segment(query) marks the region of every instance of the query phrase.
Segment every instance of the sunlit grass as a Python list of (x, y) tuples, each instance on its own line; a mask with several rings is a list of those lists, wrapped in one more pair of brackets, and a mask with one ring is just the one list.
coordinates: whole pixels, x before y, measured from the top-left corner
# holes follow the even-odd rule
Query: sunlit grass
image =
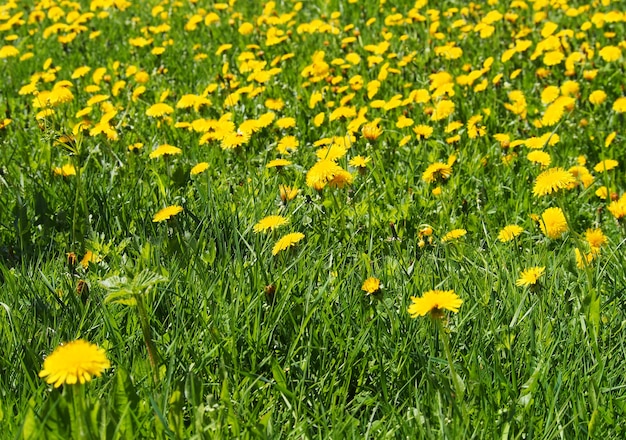
[[(30, 438), (530, 438), (623, 438), (626, 407), (624, 368), (626, 185), (624, 177), (624, 2), (373, 2), (205, 2), (94, 0), (71, 2), (8, 2), (0, 6), (0, 204), (0, 338), (0, 420), (7, 436)], [(72, 349), (79, 340), (98, 354), (89, 358)], [(43, 362), (52, 352), (72, 355), (47, 366)]]

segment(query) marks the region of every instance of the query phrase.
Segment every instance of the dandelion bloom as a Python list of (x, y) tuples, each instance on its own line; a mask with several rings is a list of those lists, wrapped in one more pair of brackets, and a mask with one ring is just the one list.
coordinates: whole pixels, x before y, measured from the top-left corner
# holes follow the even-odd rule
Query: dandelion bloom
[(221, 143), (220, 145), (223, 150), (229, 150), (234, 149), (249, 142), (251, 136), (249, 132), (244, 132), (240, 130), (236, 130), (238, 131), (228, 133), (221, 139)]
[(272, 250), (272, 255), (277, 255), (281, 251), (285, 250), (293, 246), (300, 241), (305, 237), (302, 233), (297, 232), (295, 233), (290, 233), (285, 235), (278, 240), (274, 246)]
[(379, 279), (374, 277), (368, 277), (363, 283), (361, 289), (367, 293), (370, 294), (374, 294), (378, 292), (380, 290), (381, 284)]
[(428, 139), (432, 134), (434, 130), (433, 127), (428, 126), (428, 125), (421, 124), (414, 127), (413, 130), (418, 140), (424, 139)]
[(299, 141), (297, 140), (295, 136), (284, 136), (278, 143), (276, 149), (282, 154), (288, 154), (291, 152), (296, 151), (299, 145)]
[(325, 159), (321, 159), (307, 172), (306, 179), (307, 185), (317, 190), (321, 190), (334, 176), (343, 169), (338, 164), (331, 160)]
[(530, 162), (541, 164), (543, 168), (549, 166), (551, 162), (551, 158), (549, 154), (544, 151), (540, 150), (535, 150), (527, 153), (527, 158)]
[(105, 369), (110, 368), (110, 362), (107, 358), (104, 350), (96, 345), (92, 344), (87, 341), (81, 339), (58, 346), (44, 361), (43, 367), (38, 376), (45, 379), (46, 383), (51, 384), (56, 388), (64, 384), (72, 385), (78, 383), (82, 384), (91, 380), (93, 376), (99, 377)]
[(162, 209), (155, 214), (152, 221), (155, 222), (159, 222), (170, 219), (172, 217), (183, 211), (182, 207), (177, 205), (173, 205)]
[(443, 290), (429, 290), (423, 294), (420, 298), (415, 297), (411, 297), (412, 304), (408, 307), (408, 311), (412, 318), (416, 318), (418, 316), (424, 316), (429, 313), (432, 313), (433, 317), (439, 317), (444, 309), (457, 313), (463, 301), (453, 290), (441, 291)]
[(508, 225), (501, 229), (498, 235), (498, 240), (504, 243), (511, 241), (522, 233), (524, 230), (523, 228), (517, 225)]
[(66, 177), (76, 175), (76, 168), (71, 164), (66, 164), (61, 167), (55, 167), (53, 171), (55, 175), (60, 175), (64, 177)]
[(441, 240), (443, 242), (451, 241), (452, 240), (465, 236), (468, 232), (464, 229), (455, 229), (445, 234)]
[(382, 129), (379, 128), (377, 124), (366, 124), (361, 129), (363, 137), (364, 137), (368, 140), (373, 141), (377, 139), (382, 133)]
[(372, 160), (369, 156), (366, 157), (359, 155), (354, 157), (349, 161), (349, 165), (350, 165), (356, 168), (366, 168), (368, 163)]
[(589, 245), (592, 249), (596, 248), (596, 250), (607, 243), (607, 238), (604, 234), (602, 230), (598, 228), (594, 229), (588, 228), (585, 233), (585, 239)]
[(447, 100), (442, 100), (436, 104), (432, 114), (430, 118), (434, 121), (445, 119), (451, 115), (455, 109), (455, 105), (453, 101)]
[(621, 57), (621, 49), (617, 46), (604, 46), (599, 52), (600, 57), (606, 62), (618, 61)]
[(280, 197), (283, 202), (287, 202), (293, 199), (298, 195), (299, 189), (296, 187), (291, 187), (287, 185), (281, 185), (283, 184), (279, 185), (279, 189)]
[(276, 215), (271, 215), (265, 217), (255, 224), (252, 230), (256, 233), (265, 232), (276, 229), (281, 226), (288, 224), (288, 219), (282, 216)]
[(538, 281), (539, 278), (543, 275), (545, 271), (545, 267), (531, 267), (521, 272), (520, 277), (516, 282), (516, 286), (524, 286), (535, 285)]
[(191, 169), (190, 174), (191, 175), (197, 175), (203, 172), (209, 168), (209, 164), (206, 162), (201, 162), (196, 165)]
[[(615, 139), (615, 136), (617, 136), (617, 132), (615, 131), (613, 131), (607, 135), (606, 139), (604, 139), (604, 147), (607, 148), (612, 144)], [(0, 128), (2, 128), (2, 124), (0, 124)]]
[(626, 194), (623, 194), (617, 201), (613, 201), (609, 204), (608, 209), (614, 217), (618, 220), (626, 216)]
[(576, 264), (578, 269), (584, 269), (592, 263), (596, 256), (599, 252), (599, 248), (592, 248), (591, 251), (586, 254), (583, 253), (579, 248), (575, 248), (575, 254)]
[(617, 99), (616, 99), (613, 104), (612, 106), (612, 110), (618, 113), (622, 113), (626, 112), (626, 97), (621, 97)]
[(551, 168), (543, 172), (537, 177), (533, 190), (533, 194), (536, 196), (543, 196), (567, 187), (575, 183), (575, 178), (570, 172), (560, 167)]
[(146, 115), (152, 117), (160, 117), (168, 115), (174, 112), (174, 108), (164, 103), (158, 103), (153, 105), (146, 110)]
[(553, 208), (555, 207), (547, 209), (541, 214), (540, 225), (543, 234), (552, 239), (560, 238), (564, 233), (568, 231), (568, 225), (563, 212), (560, 208)]
[(293, 163), (290, 161), (285, 159), (279, 158), (280, 159), (276, 159), (272, 160), (266, 164), (266, 168), (281, 168), (285, 166), (291, 165)]
[(428, 183), (434, 182), (440, 179), (444, 180), (449, 178), (452, 173), (452, 166), (441, 162), (435, 162), (427, 167), (422, 176), (422, 180)]
[(600, 90), (595, 90), (590, 94), (588, 99), (591, 104), (598, 105), (602, 104), (606, 99), (607, 95), (604, 91)]
[(164, 155), (175, 155), (182, 154), (182, 150), (180, 148), (167, 144), (163, 144), (158, 147), (150, 153), (149, 158), (156, 158), (160, 157)]
[(607, 171), (611, 170), (615, 168), (619, 165), (619, 162), (615, 160), (611, 159), (607, 159), (600, 162), (594, 167), (594, 171), (599, 172)]

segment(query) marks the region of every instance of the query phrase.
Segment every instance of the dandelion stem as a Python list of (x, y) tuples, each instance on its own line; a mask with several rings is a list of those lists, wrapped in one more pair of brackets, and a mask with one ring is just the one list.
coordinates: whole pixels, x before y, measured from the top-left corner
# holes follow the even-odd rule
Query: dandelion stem
[(444, 347), (444, 351), (449, 365), (450, 375), (456, 391), (456, 397), (458, 401), (462, 401), (464, 392), (463, 388), (455, 371), (450, 349), (449, 344), (449, 339), (447, 335), (441, 318), (435, 318), (438, 328), (441, 339)]
[(78, 434), (77, 438), (82, 438), (80, 439), (88, 438), (87, 434), (87, 430), (85, 424), (85, 419), (84, 390), (82, 384), (77, 383), (71, 386), (72, 392), (72, 400), (74, 412), (75, 421), (77, 426)]
[(143, 336), (146, 347), (147, 348), (150, 365), (152, 370), (153, 382), (155, 386), (158, 382), (158, 372), (157, 353), (152, 340), (150, 327), (147, 312), (142, 295), (137, 295), (136, 297), (138, 313)]

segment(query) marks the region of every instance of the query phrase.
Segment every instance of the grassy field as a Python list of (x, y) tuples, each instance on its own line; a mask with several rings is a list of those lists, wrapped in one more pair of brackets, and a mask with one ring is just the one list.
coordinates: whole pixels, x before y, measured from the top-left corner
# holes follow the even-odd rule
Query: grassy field
[(0, 7), (0, 415), (1, 438), (316, 438), (385, 438), (618, 439), (626, 437), (626, 178), (625, 3), (621, 1), (381, 1), (335, 0), (245, 2), (86, 0), (4, 0)]

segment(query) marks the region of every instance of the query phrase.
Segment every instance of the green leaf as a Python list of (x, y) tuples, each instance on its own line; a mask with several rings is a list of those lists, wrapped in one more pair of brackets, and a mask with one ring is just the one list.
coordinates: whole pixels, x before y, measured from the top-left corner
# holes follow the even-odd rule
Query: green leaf
[(112, 396), (112, 403), (114, 411), (118, 416), (119, 420), (117, 429), (124, 437), (131, 438), (135, 437), (135, 426), (132, 421), (135, 419), (139, 402), (139, 398), (136, 393), (134, 385), (126, 371), (118, 367), (116, 371), (115, 383)]
[(30, 398), (28, 409), (27, 411), (22, 428), (22, 438), (25, 440), (33, 438), (36, 430), (37, 425), (35, 415), (34, 409), (35, 403), (34, 398)]
[(150, 288), (159, 283), (167, 281), (167, 278), (146, 269), (130, 279), (124, 276), (112, 276), (104, 280), (100, 280), (100, 285), (108, 291), (108, 294), (104, 301), (106, 303), (114, 302), (129, 305), (136, 305), (136, 300), (132, 297), (147, 293)]

